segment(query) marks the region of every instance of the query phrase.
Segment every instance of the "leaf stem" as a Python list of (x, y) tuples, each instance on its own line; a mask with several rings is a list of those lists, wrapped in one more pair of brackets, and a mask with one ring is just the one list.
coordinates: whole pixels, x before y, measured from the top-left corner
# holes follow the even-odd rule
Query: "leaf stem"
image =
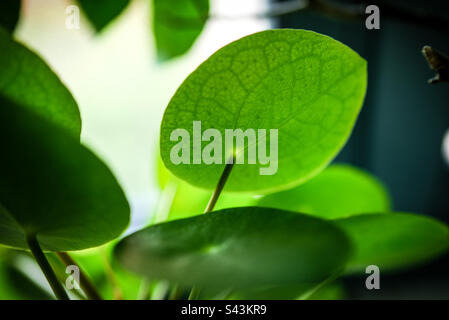
[(58, 252), (56, 253), (59, 258), (66, 266), (73, 265), (78, 266), (79, 270), (80, 282), (80, 286), (88, 298), (88, 299), (93, 300), (102, 300), (102, 298), (93, 284), (85, 273), (81, 268), (73, 259), (67, 252)]
[(189, 295), (188, 300), (198, 300), (198, 299), (200, 295), (200, 289), (198, 287), (194, 286), (191, 290)]
[(56, 276), (47, 259), (42, 251), (41, 247), (40, 247), (35, 234), (26, 236), (26, 241), (31, 252), (38, 264), (46, 278), (55, 295), (57, 299), (62, 300), (70, 300), (66, 292), (61, 284), (58, 280)]
[(206, 208), (204, 213), (207, 213), (213, 210), (224, 187), (228, 179), (236, 159), (234, 154), (227, 162), (222, 174), (212, 195)]
[[(226, 183), (236, 160), (235, 153), (227, 162), (222, 174), (212, 195), (206, 208), (204, 213), (211, 212), (213, 210)], [(200, 289), (194, 285), (190, 291), (189, 300), (195, 300), (199, 297)]]

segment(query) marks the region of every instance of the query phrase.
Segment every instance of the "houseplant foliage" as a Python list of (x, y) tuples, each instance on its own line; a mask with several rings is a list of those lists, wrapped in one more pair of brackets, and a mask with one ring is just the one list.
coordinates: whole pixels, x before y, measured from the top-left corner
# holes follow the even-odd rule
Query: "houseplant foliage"
[[(194, 185), (209, 189), (214, 188), (227, 160), (235, 150), (222, 150), (222, 165), (192, 164), (175, 165), (170, 159), (172, 148), (178, 143), (170, 138), (172, 132), (181, 127), (194, 136), (192, 122), (200, 119), (202, 131), (212, 128), (219, 130), (224, 138), (226, 129), (240, 129), (244, 131), (250, 128), (278, 130), (278, 147), (279, 157), (277, 174), (271, 175), (262, 175), (258, 173), (262, 165), (236, 166), (225, 188), (232, 191), (252, 191), (265, 192), (293, 186), (305, 181), (323, 169), (339, 151), (349, 136), (363, 101), (366, 88), (366, 62), (356, 53), (346, 46), (328, 37), (309, 31), (283, 29), (266, 31), (243, 38), (222, 48), (203, 63), (180, 86), (167, 107), (161, 126), (161, 156), (167, 168), (178, 177)], [(190, 154), (194, 154), (192, 145)], [(266, 141), (271, 140), (267, 134)], [(225, 148), (220, 143), (219, 148)]]
[(156, 53), (159, 61), (164, 61), (181, 56), (187, 52), (193, 44), (202, 31), (208, 17), (209, 11), (209, 0), (152, 0), (153, 11), (153, 33), (157, 52)]
[[(0, 243), (12, 247), (22, 249), (30, 249), (42, 268), (57, 296), (63, 299), (66, 295), (58, 285), (54, 275), (42, 251), (67, 251), (84, 249), (100, 245), (116, 238), (128, 226), (129, 214), (129, 207), (123, 192), (112, 173), (101, 160), (79, 142), (79, 134), (81, 125), (77, 106), (69, 92), (57, 77), (39, 57), (9, 37), (4, 31), (0, 31), (0, 46), (3, 50), (0, 59), (2, 67), (0, 92), (1, 148), (4, 155), (0, 161)], [(26, 70), (15, 75), (21, 69)]]
[[(152, 224), (122, 239), (117, 238), (128, 225), (129, 207), (124, 194), (112, 173), (98, 157), (79, 142), (81, 122), (77, 105), (71, 94), (47, 64), (37, 55), (11, 38), (6, 30), (0, 30), (0, 147), (4, 156), (0, 158), (0, 243), (7, 247), (31, 251), (47, 277), (57, 298), (68, 298), (63, 288), (64, 265), (53, 253), (105, 246), (78, 253), (70, 253), (88, 273), (104, 298), (135, 298), (138, 290), (142, 298), (156, 297), (157, 287), (169, 282), (173, 298), (183, 298), (176, 288), (193, 288), (191, 298), (284, 298), (295, 299), (341, 297), (341, 288), (334, 280), (347, 274), (364, 272), (366, 265), (376, 264), (383, 270), (397, 270), (425, 262), (445, 252), (449, 244), (449, 229), (442, 223), (422, 215), (393, 212), (387, 189), (370, 173), (345, 165), (328, 165), (348, 139), (362, 105), (366, 89), (366, 62), (350, 48), (328, 37), (304, 30), (270, 30), (240, 39), (217, 51), (186, 79), (168, 105), (161, 126), (160, 148), (162, 160), (158, 168), (161, 190), (170, 196), (164, 213), (156, 212), (156, 218)], [(279, 129), (278, 173), (261, 177), (257, 171), (263, 165), (225, 164), (228, 156), (238, 156), (239, 150), (224, 150), (222, 164), (173, 165), (170, 160), (170, 150), (176, 142), (170, 141), (170, 131), (181, 127), (192, 134), (192, 121), (200, 121), (204, 129), (248, 128)], [(162, 1), (154, 0), (156, 41), (160, 58), (169, 59), (185, 53), (201, 31), (208, 13), (208, 1), (190, 1), (189, 5), (199, 3), (184, 22), (192, 22), (188, 39), (177, 49), (163, 43), (161, 39), (177, 39), (176, 30), (163, 25), (173, 14)], [(110, 12), (98, 18), (90, 5), (78, 0), (89, 19), (99, 32), (125, 9), (129, 1), (108, 1)], [(0, 276), (11, 275), (15, 267), (9, 258), (13, 250), (0, 248)], [(10, 282), (0, 282), (0, 294), (7, 294), (11, 286), (32, 288), (30, 280), (21, 276), (10, 277)], [(116, 287), (104, 289), (111, 269), (115, 271), (115, 282), (129, 286), (118, 295)], [(27, 296), (49, 298), (36, 289)], [(139, 283), (151, 282), (146, 290), (140, 290)], [(188, 4), (178, 1), (180, 8)], [(131, 271), (131, 276), (121, 266)]]
[[(174, 283), (202, 288), (215, 287), (234, 290), (239, 298), (273, 298), (273, 292), (277, 297), (306, 298), (314, 295), (315, 289), (345, 273), (364, 272), (365, 266), (375, 263), (388, 270), (407, 267), (427, 260), (445, 251), (449, 244), (448, 227), (433, 219), (413, 214), (391, 212), (388, 192), (378, 180), (363, 171), (347, 166), (333, 166), (319, 174), (347, 140), (362, 103), (366, 87), (366, 65), (364, 60), (347, 47), (330, 38), (303, 30), (271, 30), (243, 38), (219, 50), (207, 60), (184, 81), (168, 105), (162, 121), (160, 144), (162, 160), (167, 168), (178, 178), (173, 178), (159, 166), (160, 185), (165, 189), (174, 187), (173, 206), (168, 209), (168, 217), (177, 213), (176, 201), (184, 197), (185, 203), (205, 205), (205, 194), (177, 179), (207, 189), (216, 188), (211, 199), (222, 190), (272, 193), (255, 200), (249, 195), (227, 204), (231, 208), (208, 213), (212, 208), (208, 204), (206, 214), (150, 226), (120, 241), (115, 251), (118, 261), (128, 269), (154, 279), (167, 279)], [(216, 128), (223, 132), (227, 128), (279, 128), (279, 168), (284, 167), (286, 171), (261, 178), (256, 174), (257, 165), (226, 165), (227, 156), (236, 154), (235, 150), (223, 154), (222, 164), (206, 164), (171, 163), (171, 150), (177, 144), (169, 135), (180, 127), (192, 134), (192, 121), (200, 121), (204, 128)], [(349, 239), (350, 246), (332, 251), (331, 256), (344, 263), (327, 268), (320, 279), (305, 274), (307, 267), (290, 269), (289, 260), (299, 259), (311, 267), (318, 261), (302, 255), (302, 251), (313, 252), (306, 244), (308, 231), (302, 229), (309, 216), (318, 216), (324, 231), (316, 229), (314, 244), (323, 254), (327, 242), (318, 240), (322, 235), (332, 242), (324, 230), (331, 225), (340, 227)], [(293, 214), (304, 220), (299, 223), (276, 223)], [(256, 277), (259, 268), (272, 282), (266, 283)], [(193, 142), (187, 150), (190, 158), (194, 151)], [(283, 251), (294, 242), (297, 249)], [(289, 232), (287, 224), (301, 232)], [(360, 198), (351, 206), (351, 196)], [(190, 298), (199, 297), (194, 288)], [(220, 141), (222, 149), (226, 146), (224, 141)], [(244, 203), (253, 206), (238, 207)], [(292, 125), (284, 129), (285, 122)], [(257, 231), (247, 226), (257, 226)], [(270, 261), (277, 261), (274, 268)]]

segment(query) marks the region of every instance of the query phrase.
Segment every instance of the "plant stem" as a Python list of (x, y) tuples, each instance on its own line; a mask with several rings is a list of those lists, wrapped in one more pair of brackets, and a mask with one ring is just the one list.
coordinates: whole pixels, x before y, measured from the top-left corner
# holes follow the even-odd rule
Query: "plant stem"
[[(222, 174), (212, 195), (206, 208), (204, 213), (211, 212), (214, 208), (225, 185), (228, 179), (232, 169), (236, 160), (235, 153), (227, 162)], [(189, 300), (196, 300), (199, 296), (200, 289), (195, 286), (190, 290)]]
[(227, 162), (223, 172), (212, 195), (206, 208), (204, 213), (207, 213), (213, 210), (224, 187), (228, 179), (235, 162), (236, 159), (234, 154), (234, 156), (229, 160), (232, 160)]
[(61, 284), (58, 280), (54, 272), (45, 256), (40, 247), (35, 234), (26, 236), (26, 241), (31, 252), (41, 269), (45, 276), (57, 299), (62, 300), (70, 300), (66, 292)]
[(198, 300), (198, 299), (200, 295), (200, 289), (198, 287), (194, 286), (191, 290), (190, 294), (189, 295), (188, 300)]
[(142, 278), (137, 296), (137, 300), (148, 300), (150, 295), (151, 285), (151, 283), (149, 279), (148, 278), (144, 278), (143, 280)]
[(93, 300), (102, 300), (102, 298), (95, 287), (85, 273), (67, 252), (56, 252), (57, 255), (60, 259), (66, 266), (73, 265), (78, 266), (79, 270), (80, 282), (80, 286), (88, 298), (88, 299)]

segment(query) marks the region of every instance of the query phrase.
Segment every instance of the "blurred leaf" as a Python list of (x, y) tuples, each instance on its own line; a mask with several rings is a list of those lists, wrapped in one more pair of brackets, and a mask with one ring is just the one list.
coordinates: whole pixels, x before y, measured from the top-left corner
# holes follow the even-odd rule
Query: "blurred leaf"
[[(294, 286), (288, 286), (268, 288), (261, 290), (257, 290), (238, 292), (233, 294), (228, 298), (231, 300), (296, 300), (300, 299), (305, 294), (319, 284), (310, 284), (312, 285)], [(306, 300), (340, 300), (344, 298), (344, 290), (340, 283), (332, 283), (319, 288), (314, 293), (306, 298)]]
[(350, 254), (350, 245), (344, 233), (330, 223), (316, 218), (291, 212), (255, 207), (247, 207), (222, 210), (190, 218), (164, 223), (146, 228), (121, 240), (115, 250), (115, 256), (121, 264), (130, 270), (153, 279), (163, 279), (183, 285), (197, 285), (207, 287), (228, 288), (261, 287), (271, 285), (300, 285), (323, 280), (345, 264)]
[(113, 281), (120, 289), (123, 299), (136, 299), (142, 280), (140, 277), (130, 273), (118, 264), (113, 264), (112, 269), (114, 279), (112, 282), (110, 271), (106, 261), (111, 261), (110, 253), (115, 244), (111, 242), (104, 246), (87, 250), (80, 251), (69, 253), (72, 257), (87, 274), (104, 299), (115, 299), (114, 290), (115, 289)]
[(16, 26), (19, 19), (20, 12), (20, 8), (21, 0), (2, 0), (0, 3), (0, 27), (2, 27), (10, 33), (12, 33)]
[(85, 14), (94, 27), (97, 32), (101, 31), (113, 20), (120, 15), (130, 2), (130, 0), (77, 0)]
[(74, 135), (79, 138), (81, 130), (81, 120), (77, 104), (71, 94), (59, 79), (44, 61), (34, 53), (19, 43), (13, 40), (5, 31), (0, 28), (0, 94), (21, 105), (28, 108), (49, 120), (67, 129)]
[(375, 265), (379, 267), (381, 271), (397, 269), (407, 267), (415, 264), (424, 262), (444, 252), (449, 246), (449, 231), (446, 225), (434, 219), (420, 215), (403, 213), (393, 213), (388, 215), (380, 214), (366, 214), (342, 219), (334, 220), (347, 234), (351, 239), (355, 247), (355, 254), (348, 264), (348, 272), (365, 272), (366, 267), (370, 265)]
[(25, 234), (36, 234), (39, 242), (45, 251), (64, 251), (77, 250), (97, 246), (116, 238), (127, 226), (129, 218), (129, 206), (122, 190), (111, 172), (102, 161), (86, 148), (80, 145), (78, 140), (61, 128), (23, 107), (5, 99), (0, 94), (0, 148), (4, 156), (0, 157), (0, 243), (17, 248), (26, 249)]
[[(295, 186), (309, 179), (326, 167), (343, 146), (350, 134), (364, 99), (367, 77), (365, 60), (347, 46), (326, 36), (309, 31), (280, 29), (264, 31), (242, 38), (220, 49), (196, 69), (178, 89), (165, 111), (161, 126), (160, 151), (165, 165), (176, 176), (194, 185), (213, 190), (222, 173), (226, 162), (234, 151), (225, 145), (225, 129), (267, 129), (267, 145), (270, 146), (269, 129), (278, 129), (278, 159), (272, 160), (279, 170), (273, 175), (261, 175), (259, 170), (268, 166), (260, 164), (235, 165), (225, 187), (229, 191), (275, 191)], [(170, 156), (173, 147), (183, 142), (169, 140), (175, 129), (184, 129), (193, 138), (193, 121), (201, 121), (201, 132), (214, 127), (221, 133), (222, 140), (219, 144), (222, 152), (221, 164), (172, 163)], [(193, 144), (190, 140), (190, 160), (193, 154)]]
[(153, 0), (153, 31), (156, 44), (157, 56), (159, 61), (165, 61), (182, 55), (188, 51), (202, 31), (207, 20), (209, 12), (209, 0)]
[(319, 289), (314, 293), (305, 300), (341, 300), (345, 299), (346, 294), (345, 293), (344, 287), (339, 283), (333, 282), (335, 283), (330, 284)]
[(304, 184), (289, 190), (283, 191), (265, 196), (260, 199), (257, 204), (259, 206), (276, 208), (310, 214), (324, 218), (331, 219), (339, 218), (356, 214), (378, 212), (386, 212), (390, 210), (390, 202), (388, 193), (382, 184), (373, 176), (368, 173), (356, 168), (346, 165), (332, 165), (321, 173)]
[(21, 254), (20, 252), (6, 249), (4, 248), (0, 248), (0, 300), (45, 300), (54, 299), (51, 295), (33, 281), (26, 275), (15, 267), (12, 261), (16, 255)]

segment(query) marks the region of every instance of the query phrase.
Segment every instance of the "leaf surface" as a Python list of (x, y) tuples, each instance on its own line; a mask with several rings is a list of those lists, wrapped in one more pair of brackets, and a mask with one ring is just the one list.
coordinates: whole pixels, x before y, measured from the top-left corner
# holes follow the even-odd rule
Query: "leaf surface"
[(129, 214), (129, 207), (124, 194), (114, 176), (104, 163), (90, 151), (79, 143), (78, 139), (65, 130), (26, 108), (9, 101), (0, 95), (0, 148), (2, 152), (0, 159), (0, 243), (17, 248), (26, 249), (25, 234), (36, 234), (42, 249), (50, 251), (66, 251), (83, 249), (100, 245), (117, 237), (128, 226)]
[(113, 20), (120, 15), (130, 2), (130, 0), (77, 0), (85, 14), (94, 27), (97, 32), (101, 31)]
[(348, 165), (332, 165), (319, 174), (315, 177), (303, 184), (292, 189), (270, 194), (263, 197), (257, 202), (257, 206), (269, 207), (293, 211), (310, 214), (328, 219), (334, 219), (349, 216), (356, 214), (378, 212), (387, 212), (391, 209), (390, 204), (390, 199), (387, 191), (383, 185), (373, 176), (366, 172)]
[(348, 272), (365, 272), (366, 267), (370, 265), (377, 265), (381, 271), (391, 270), (408, 267), (427, 261), (446, 251), (449, 246), (449, 230), (446, 225), (434, 219), (420, 215), (403, 213), (374, 214), (354, 216), (342, 219), (334, 220), (340, 228), (344, 230), (351, 239), (355, 247), (355, 253), (348, 265)]
[(153, 0), (153, 32), (156, 44), (157, 54), (158, 60), (163, 61), (171, 59), (185, 54), (191, 47), (204, 28), (209, 12), (209, 0)]
[(11, 34), (13, 32), (16, 26), (19, 19), (20, 12), (21, 2), (20, 0), (2, 0), (0, 3), (0, 27), (2, 27)]
[(0, 94), (21, 105), (28, 108), (56, 124), (60, 125), (69, 131), (75, 136), (79, 138), (81, 130), (81, 122), (80, 115), (77, 104), (72, 95), (57, 76), (43, 60), (37, 55), (21, 44), (13, 40), (10, 35), (0, 28)]
[[(355, 52), (343, 44), (328, 37), (310, 31), (281, 29), (264, 31), (242, 38), (220, 49), (196, 69), (180, 86), (167, 107), (162, 120), (160, 145), (161, 155), (166, 166), (173, 174), (194, 185), (208, 189), (214, 188), (231, 154), (236, 153), (238, 157), (244, 156), (244, 164), (235, 164), (225, 188), (230, 191), (257, 191), (266, 192), (289, 188), (304, 182), (324, 169), (344, 145), (350, 134), (363, 102), (366, 89), (366, 62)], [(200, 164), (193, 163), (193, 155), (202, 156), (197, 150), (203, 150), (210, 142), (203, 142), (201, 148), (194, 151), (194, 145), (193, 126), (193, 121), (201, 121), (201, 132), (210, 129), (217, 129), (221, 134), (221, 164), (206, 164), (202, 159)], [(226, 148), (225, 129), (255, 130), (266, 129), (265, 134), (258, 135), (256, 144), (245, 142), (244, 148)], [(169, 138), (176, 129), (186, 129), (190, 139), (189, 162), (176, 164), (171, 153), (180, 142), (179, 138)], [(273, 159), (267, 164), (263, 164), (259, 155), (257, 164), (248, 164), (248, 154), (252, 145), (259, 149), (266, 144), (269, 156), (273, 151)], [(270, 147), (270, 129), (278, 130), (278, 141)], [(271, 174), (261, 174), (260, 169), (271, 166)], [(276, 158), (275, 145), (279, 151)]]
[(168, 280), (175, 283), (223, 288), (238, 288), (271, 285), (299, 285), (321, 281), (344, 265), (350, 254), (350, 245), (344, 233), (330, 223), (316, 218), (291, 212), (255, 207), (246, 207), (221, 210), (199, 216), (164, 223), (146, 228), (121, 240), (115, 250), (115, 256), (122, 265), (132, 271), (152, 278)]

